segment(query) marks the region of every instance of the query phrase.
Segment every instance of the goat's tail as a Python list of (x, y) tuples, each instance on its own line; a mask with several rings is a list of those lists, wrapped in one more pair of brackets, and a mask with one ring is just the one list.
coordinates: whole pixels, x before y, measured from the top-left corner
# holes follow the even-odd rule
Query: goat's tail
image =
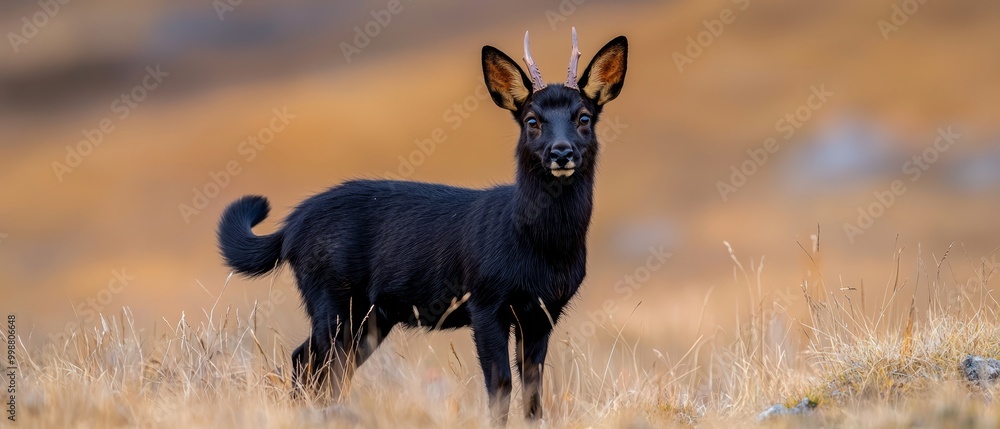
[(270, 206), (266, 198), (261, 196), (249, 195), (241, 198), (229, 205), (224, 212), (219, 223), (217, 232), (219, 247), (227, 265), (237, 272), (251, 277), (260, 276), (274, 269), (281, 261), (281, 250), (283, 235), (281, 230), (268, 235), (258, 236), (253, 233), (251, 228), (264, 220), (270, 212)]

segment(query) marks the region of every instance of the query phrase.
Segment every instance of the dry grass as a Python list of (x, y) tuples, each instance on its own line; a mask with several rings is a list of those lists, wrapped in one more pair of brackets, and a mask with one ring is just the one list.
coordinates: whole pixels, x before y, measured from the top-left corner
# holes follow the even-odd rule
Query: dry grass
[[(973, 279), (965, 283), (941, 280), (948, 256), (938, 258), (912, 286), (894, 269), (882, 298), (875, 299), (861, 287), (830, 287), (822, 281), (820, 252), (815, 244), (807, 253), (811, 264), (800, 288), (807, 304), (802, 320), (780, 299), (761, 293), (762, 260), (746, 268), (732, 251), (735, 279), (749, 289), (750, 306), (737, 335), (727, 344), (723, 334), (698, 340), (683, 357), (673, 358), (652, 350), (657, 359), (643, 363), (639, 344), (616, 335), (613, 344), (602, 349), (557, 334), (548, 361), (544, 402), (547, 427), (725, 427), (755, 425), (755, 415), (775, 402), (793, 404), (805, 397), (818, 406), (810, 414), (769, 420), (765, 425), (782, 426), (911, 427), (994, 427), (1000, 417), (991, 390), (964, 382), (958, 364), (966, 354), (1000, 356), (1000, 324), (988, 286), (994, 267), (982, 263)], [(102, 320), (100, 326), (74, 333), (61, 343), (21, 348), (23, 394), (19, 398), (19, 417), (23, 424), (44, 427), (473, 427), (487, 425), (481, 375), (475, 362), (455, 350), (428, 350), (425, 333), (406, 331), (395, 334), (359, 373), (347, 397), (334, 402), (313, 398), (292, 399), (287, 374), (290, 345), (260, 322), (256, 314), (215, 313), (211, 309), (207, 323), (192, 327), (183, 317), (150, 334), (136, 327), (129, 311)], [(522, 427), (519, 405), (514, 405), (510, 427)], [(621, 332), (621, 326), (605, 326), (611, 333)]]

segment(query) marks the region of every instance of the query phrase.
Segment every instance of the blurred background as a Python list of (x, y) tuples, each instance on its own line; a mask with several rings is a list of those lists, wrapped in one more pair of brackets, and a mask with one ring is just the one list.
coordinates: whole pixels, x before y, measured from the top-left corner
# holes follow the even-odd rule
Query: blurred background
[[(127, 306), (149, 332), (167, 322), (204, 320), (209, 309), (248, 312), (253, 307), (286, 345), (296, 346), (309, 331), (289, 270), (255, 281), (232, 279), (217, 253), (214, 229), (222, 209), (239, 195), (267, 195), (275, 209), (256, 232), (269, 233), (301, 199), (352, 177), (392, 177), (481, 188), (512, 180), (516, 123), (485, 96), (480, 61), (481, 45), (491, 44), (520, 59), (523, 31), (531, 30), (534, 57), (548, 81), (564, 80), (571, 26), (578, 28), (584, 63), (608, 40), (623, 33), (630, 41), (629, 71), (622, 95), (606, 107), (599, 127), (603, 148), (590, 245), (589, 277), (562, 328), (601, 348), (612, 344), (619, 329), (626, 340), (680, 356), (702, 335), (724, 344), (750, 306), (775, 307), (795, 319), (803, 308), (803, 286), (823, 281), (830, 293), (865, 293), (869, 302), (879, 301), (893, 277), (897, 250), (903, 295), (927, 296), (929, 278), (944, 277), (959, 283), (995, 264), (1000, 210), (1000, 48), (999, 3), (988, 1), (638, 1), (564, 0), (503, 2), (383, 1), (346, 2), (237, 0), (3, 2), (0, 26), (9, 45), (0, 47), (0, 285), (4, 310), (18, 315), (19, 333), (31, 345), (43, 344), (57, 334), (100, 325), (99, 314), (119, 314)], [(750, 281), (736, 271), (725, 240), (747, 269), (764, 266)], [(471, 354), (467, 331), (429, 337), (463, 342)]]

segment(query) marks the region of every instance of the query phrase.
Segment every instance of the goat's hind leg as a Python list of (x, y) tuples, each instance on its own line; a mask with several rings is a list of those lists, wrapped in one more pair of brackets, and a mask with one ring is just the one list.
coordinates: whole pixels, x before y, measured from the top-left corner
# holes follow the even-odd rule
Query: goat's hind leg
[(356, 319), (360, 319), (359, 325), (353, 333), (351, 337), (351, 342), (349, 350), (354, 359), (354, 367), (360, 367), (374, 352), (381, 344), (388, 335), (394, 325), (393, 323), (379, 313), (375, 308), (370, 306), (368, 312), (362, 315), (358, 314), (355, 315)]
[(293, 394), (298, 397), (306, 390), (315, 394), (326, 381), (326, 374), (324, 370), (325, 360), (324, 356), (328, 354), (328, 347), (323, 351), (324, 347), (313, 340), (313, 337), (309, 337), (293, 352), (291, 357), (292, 363), (292, 378), (294, 385), (294, 389)]
[(349, 345), (345, 341), (346, 336), (343, 332), (344, 326), (329, 327), (314, 327), (312, 335), (292, 353), (293, 379), (298, 390), (305, 390), (329, 399), (339, 399), (353, 373), (354, 366), (354, 358), (348, 350)]
[(354, 376), (356, 369), (364, 363), (374, 352), (384, 340), (392, 326), (380, 321), (372, 319), (366, 322), (361, 321), (355, 314), (354, 325), (346, 324), (339, 325), (334, 336), (334, 340), (329, 342), (329, 350), (322, 361), (324, 365), (319, 373), (324, 385), (328, 386), (332, 394), (339, 396), (349, 391), (349, 384)]
[(304, 267), (300, 265), (294, 268), (297, 280), (311, 324), (311, 336), (292, 353), (293, 378), (297, 388), (334, 399), (338, 398), (350, 375), (350, 357), (347, 351), (350, 344), (345, 333), (349, 330), (351, 290), (330, 267)]

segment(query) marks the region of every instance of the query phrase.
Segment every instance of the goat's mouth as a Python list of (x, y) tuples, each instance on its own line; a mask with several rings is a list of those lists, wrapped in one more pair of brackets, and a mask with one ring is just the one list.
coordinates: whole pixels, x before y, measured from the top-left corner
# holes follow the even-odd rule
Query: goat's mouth
[(560, 177), (569, 177), (574, 173), (577, 166), (576, 161), (570, 160), (562, 165), (555, 161), (551, 161), (548, 166), (550, 172), (553, 176)]

